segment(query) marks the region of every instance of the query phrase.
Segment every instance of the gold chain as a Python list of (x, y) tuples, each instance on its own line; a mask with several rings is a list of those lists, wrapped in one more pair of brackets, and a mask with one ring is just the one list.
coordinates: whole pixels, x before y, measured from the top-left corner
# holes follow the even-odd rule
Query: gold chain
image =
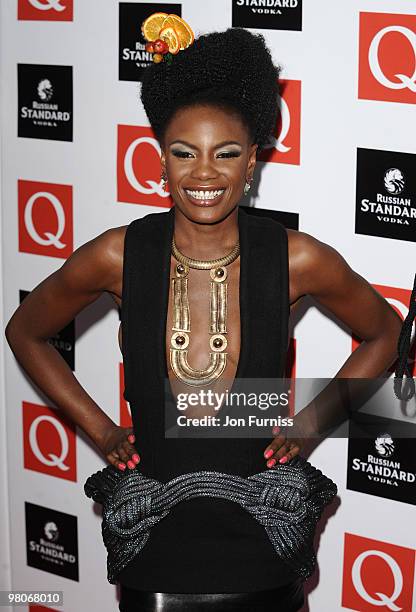
[(215, 267), (225, 266), (231, 263), (239, 256), (240, 246), (238, 241), (231, 251), (225, 257), (209, 260), (201, 260), (193, 259), (181, 253), (177, 248), (174, 237), (172, 239), (172, 254), (179, 262), (191, 268), (202, 270), (209, 270)]

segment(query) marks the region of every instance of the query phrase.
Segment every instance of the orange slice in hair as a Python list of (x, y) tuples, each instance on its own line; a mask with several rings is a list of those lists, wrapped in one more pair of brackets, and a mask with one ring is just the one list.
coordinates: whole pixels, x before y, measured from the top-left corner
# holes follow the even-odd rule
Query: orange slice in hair
[(147, 41), (153, 41), (159, 38), (159, 34), (163, 23), (168, 15), (168, 14), (161, 12), (157, 12), (152, 14), (146, 19), (142, 22), (141, 30), (144, 37)]
[(169, 26), (161, 29), (159, 33), (159, 37), (167, 42), (169, 48), (169, 52), (173, 54), (177, 54), (180, 49), (180, 43), (178, 35), (174, 27)]
[(169, 14), (166, 18), (163, 23), (162, 28), (170, 27), (174, 28), (179, 38), (180, 44), (180, 49), (182, 50), (186, 48), (193, 43), (194, 39), (194, 34), (192, 30), (185, 20), (175, 14)]

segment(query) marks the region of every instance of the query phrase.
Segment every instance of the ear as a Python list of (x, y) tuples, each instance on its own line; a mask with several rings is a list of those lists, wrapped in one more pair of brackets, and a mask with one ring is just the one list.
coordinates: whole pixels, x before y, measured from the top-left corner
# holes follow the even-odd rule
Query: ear
[(249, 155), (249, 159), (247, 167), (247, 176), (249, 177), (253, 177), (254, 169), (256, 164), (257, 158), (256, 159), (257, 154), (258, 144), (253, 144), (250, 146)]
[(161, 149), (161, 155), (160, 160), (162, 168), (166, 173), (166, 158), (165, 153), (163, 149)]

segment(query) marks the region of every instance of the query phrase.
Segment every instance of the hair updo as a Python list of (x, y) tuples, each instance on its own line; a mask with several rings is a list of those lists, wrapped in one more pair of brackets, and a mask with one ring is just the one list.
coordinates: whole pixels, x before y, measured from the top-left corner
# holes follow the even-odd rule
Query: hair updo
[(144, 70), (140, 97), (152, 128), (159, 142), (163, 141), (164, 134), (170, 120), (178, 109), (200, 103), (212, 105), (238, 114), (248, 128), (252, 143), (258, 144), (259, 151), (266, 144), (275, 127), (277, 120), (280, 66), (274, 65), (270, 51), (266, 45), (262, 34), (254, 34), (243, 28), (229, 28), (223, 32), (214, 32), (199, 36), (189, 47), (175, 55), (171, 64), (164, 62), (152, 64)]

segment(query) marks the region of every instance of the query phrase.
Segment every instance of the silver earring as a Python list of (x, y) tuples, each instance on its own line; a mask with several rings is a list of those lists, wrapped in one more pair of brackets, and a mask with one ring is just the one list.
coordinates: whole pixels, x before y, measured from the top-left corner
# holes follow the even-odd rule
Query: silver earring
[(247, 195), (251, 187), (251, 180), (249, 183), (246, 179), (246, 182), (244, 188), (244, 195)]
[(164, 171), (162, 169), (161, 178), (161, 182), (163, 191), (164, 190), (166, 190), (167, 177)]

